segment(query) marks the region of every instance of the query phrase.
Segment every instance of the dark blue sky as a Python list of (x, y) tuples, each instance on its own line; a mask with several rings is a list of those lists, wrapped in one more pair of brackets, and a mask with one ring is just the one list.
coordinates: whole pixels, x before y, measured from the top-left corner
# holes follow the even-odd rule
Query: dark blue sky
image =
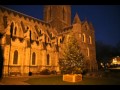
[[(82, 22), (86, 17), (88, 21), (88, 22), (92, 22), (94, 27), (95, 31), (96, 40), (98, 41), (102, 41), (103, 43), (115, 46), (116, 45), (119, 40), (120, 42), (120, 5), (72, 5), (72, 20), (73, 18), (74, 17), (76, 12), (77, 12)], [(43, 9), (42, 5), (5, 5), (5, 6), (17, 11), (21, 12), (25, 14), (29, 15), (42, 20), (43, 14)]]

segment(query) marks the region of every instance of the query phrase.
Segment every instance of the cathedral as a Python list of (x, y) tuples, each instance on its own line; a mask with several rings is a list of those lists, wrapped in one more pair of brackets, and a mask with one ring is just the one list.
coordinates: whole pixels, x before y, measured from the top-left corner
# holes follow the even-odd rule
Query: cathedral
[(44, 5), (43, 12), (43, 20), (41, 20), (19, 12), (5, 7), (4, 6), (0, 6), (0, 35), (2, 35), (0, 39), (0, 44), (3, 54), (3, 76), (11, 75), (13, 74), (28, 75), (29, 72), (36, 74), (45, 69), (54, 70), (57, 72), (61, 72), (60, 71), (58, 63), (61, 56), (60, 54), (62, 50), (61, 48), (68, 39), (71, 34), (74, 33), (78, 40), (81, 47), (81, 50), (88, 62), (87, 69), (91, 71), (95, 71), (99, 68), (97, 66), (95, 44), (95, 32), (92, 23), (88, 22), (87, 20), (81, 21), (77, 13), (74, 17), (73, 21), (71, 21), (71, 5)]

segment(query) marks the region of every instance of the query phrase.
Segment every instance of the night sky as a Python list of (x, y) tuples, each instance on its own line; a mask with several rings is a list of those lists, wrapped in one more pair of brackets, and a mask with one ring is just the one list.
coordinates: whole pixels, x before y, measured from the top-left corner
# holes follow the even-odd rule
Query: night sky
[[(101, 41), (106, 44), (114, 46), (118, 43), (119, 40), (120, 42), (120, 5), (72, 5), (72, 20), (73, 18), (74, 17), (76, 12), (77, 12), (81, 20), (81, 21), (85, 20), (86, 17), (88, 21), (88, 22), (92, 22), (93, 25), (95, 30), (96, 41)], [(31, 16), (37, 18), (41, 20), (43, 19), (43, 6), (41, 5), (3, 5), (12, 9), (20, 12)]]

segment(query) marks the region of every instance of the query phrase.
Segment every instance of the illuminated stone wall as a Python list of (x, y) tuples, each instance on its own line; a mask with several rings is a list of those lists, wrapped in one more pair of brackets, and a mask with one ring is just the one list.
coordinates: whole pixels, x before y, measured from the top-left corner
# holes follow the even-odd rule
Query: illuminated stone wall
[[(88, 23), (87, 20), (83, 21), (81, 21), (77, 13), (71, 26), (71, 9), (69, 5), (68, 6), (62, 5), (53, 10), (55, 11), (61, 11), (59, 14), (59, 18), (56, 17), (58, 14), (53, 13), (52, 19), (52, 23), (48, 21), (50, 21), (51, 20), (49, 16), (49, 6), (46, 6), (45, 10), (44, 11), (44, 19), (45, 21), (37, 19), (33, 17), (14, 11), (4, 7), (0, 7), (0, 31), (3, 35), (2, 40), (1, 38), (2, 43), (1, 44), (4, 49), (4, 75), (8, 75), (8, 73), (14, 72), (12, 73), (17, 72), (21, 74), (22, 75), (26, 74), (30, 71), (34, 73), (39, 73), (41, 70), (46, 69), (59, 71), (59, 68), (58, 61), (61, 56), (62, 51), (61, 48), (67, 40), (69, 35), (72, 34), (70, 33), (75, 34), (75, 36), (78, 40), (82, 51), (88, 61), (88, 67), (86, 67), (90, 70), (97, 70), (96, 56), (95, 47), (95, 40), (94, 29), (91, 23)], [(19, 52), (18, 53), (18, 57), (17, 60), (18, 60), (17, 64), (13, 64), (15, 57), (14, 55), (15, 51)], [(10, 31), (12, 26), (11, 25), (13, 22), (13, 31), (12, 38), (10, 38)], [(33, 66), (32, 63), (33, 53), (35, 53), (35, 63)], [(47, 63), (47, 55), (49, 55), (49, 66)], [(30, 40), (30, 30), (31, 32), (31, 43)], [(62, 24), (62, 27), (57, 28), (57, 26), (61, 26)], [(84, 42), (83, 40), (83, 35), (85, 40)], [(61, 9), (62, 11), (64, 7), (64, 12), (62, 12)], [(53, 17), (54, 15), (56, 18)]]
[[(43, 21), (37, 20), (32, 17), (28, 16), (22, 14), (5, 8), (1, 8), (0, 11), (0, 16), (3, 18), (5, 15), (7, 18), (7, 26), (5, 29), (3, 25), (4, 21), (3, 19), (0, 19), (0, 23), (2, 26), (2, 28), (0, 30), (2, 34), (5, 33), (2, 39), (2, 43), (4, 47), (4, 75), (8, 75), (8, 72), (11, 73), (17, 72), (21, 74), (21, 75), (28, 74), (29, 71), (36, 73), (40, 72), (41, 70), (47, 68), (51, 70), (57, 70), (58, 66), (57, 64), (58, 60), (56, 47), (56, 38), (54, 37), (55, 32), (54, 28), (51, 27)], [(17, 64), (14, 64), (14, 52), (17, 51), (18, 53), (18, 60)], [(10, 30), (12, 21), (14, 23), (13, 32), (12, 38), (10, 38)], [(36, 57), (35, 61), (35, 65), (32, 65), (32, 55), (33, 51), (35, 53)], [(49, 54), (49, 65), (46, 65), (47, 61), (47, 54)], [(52, 36), (51, 38), (48, 32), (49, 30), (52, 31)], [(31, 44), (30, 42), (30, 29), (32, 33), (31, 36)], [(22, 21), (22, 25), (21, 23)], [(10, 43), (11, 41), (11, 45)], [(9, 67), (9, 71), (8, 69)], [(31, 48), (30, 46), (31, 45)]]

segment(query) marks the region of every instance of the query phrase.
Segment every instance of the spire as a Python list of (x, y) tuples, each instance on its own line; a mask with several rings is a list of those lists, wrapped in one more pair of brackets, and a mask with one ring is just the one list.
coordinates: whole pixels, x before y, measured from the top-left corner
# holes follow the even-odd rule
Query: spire
[(77, 23), (81, 23), (81, 21), (77, 13), (76, 14), (74, 18), (73, 23), (73, 24)]

